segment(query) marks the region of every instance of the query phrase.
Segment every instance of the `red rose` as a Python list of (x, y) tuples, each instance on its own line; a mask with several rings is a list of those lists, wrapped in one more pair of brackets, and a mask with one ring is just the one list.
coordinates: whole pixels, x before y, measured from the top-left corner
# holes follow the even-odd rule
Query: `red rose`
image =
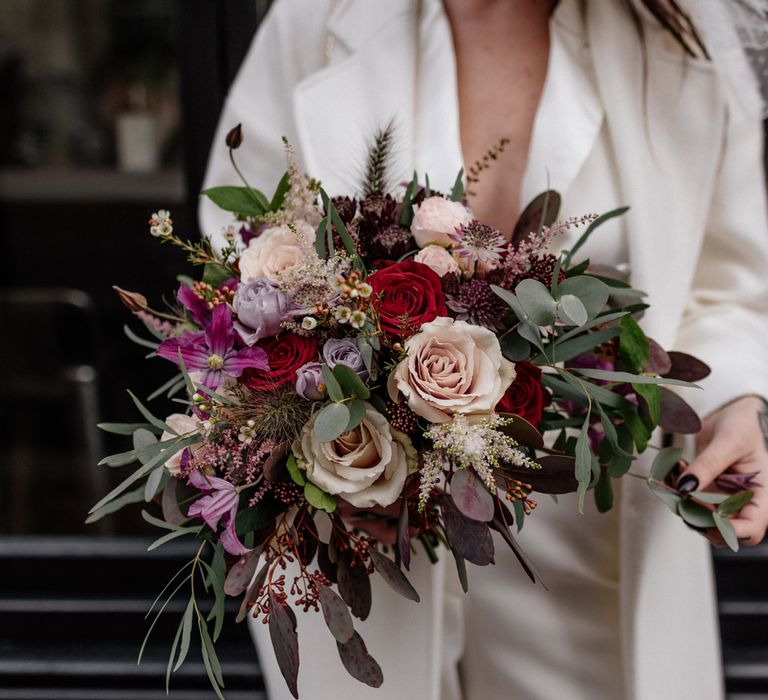
[(543, 387), (541, 383), (541, 369), (530, 362), (515, 362), (516, 377), (494, 409), (500, 413), (510, 413), (520, 416), (535, 426), (539, 424), (542, 418), (543, 409), (551, 404), (551, 395)]
[(270, 390), (296, 380), (296, 370), (306, 363), (316, 359), (317, 355), (317, 341), (315, 337), (307, 337), (288, 332), (284, 332), (277, 336), (260, 341), (256, 345), (264, 350), (267, 354), (270, 370), (247, 369), (243, 373), (243, 383), (252, 390), (259, 391)]
[(388, 336), (396, 338), (407, 337), (418, 331), (422, 324), (432, 321), (439, 316), (448, 316), (440, 278), (432, 269), (423, 264), (408, 259), (402, 262), (393, 264), (376, 272), (368, 280), (372, 287), (377, 311), (381, 328)]

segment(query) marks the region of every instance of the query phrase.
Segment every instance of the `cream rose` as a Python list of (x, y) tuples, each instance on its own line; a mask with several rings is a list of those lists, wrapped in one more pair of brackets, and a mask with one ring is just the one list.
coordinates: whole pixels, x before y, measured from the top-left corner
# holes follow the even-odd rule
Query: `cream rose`
[(305, 469), (308, 480), (327, 492), (341, 497), (357, 508), (392, 505), (400, 495), (407, 475), (417, 468), (417, 454), (408, 437), (391, 428), (386, 418), (367, 403), (365, 415), (359, 426), (330, 442), (319, 442), (314, 432), (315, 414), (304, 427), (300, 435), (293, 443), (292, 450), (299, 466)]
[(459, 202), (451, 201), (439, 196), (434, 196), (425, 199), (421, 204), (414, 207), (414, 214), (411, 226), (411, 232), (419, 247), (423, 248), (430, 244), (449, 246), (452, 242), (448, 235), (461, 225), (468, 224), (473, 220), (471, 213)]
[(459, 265), (448, 250), (438, 245), (427, 245), (414, 256), (414, 261), (424, 264), (431, 268), (438, 276), (442, 277), (449, 273), (458, 273), (460, 269)]
[(514, 364), (503, 357), (496, 335), (486, 328), (444, 317), (440, 317), (421, 326), (421, 331), (405, 342), (406, 356), (388, 378), (388, 391), (391, 399), (397, 402), (401, 393), (413, 412), (433, 423), (448, 422), (453, 414), (476, 415), (489, 415), (515, 377)]
[[(191, 416), (183, 414), (172, 414), (164, 420), (179, 435), (184, 435), (196, 431), (200, 429), (200, 422), (195, 418)], [(181, 461), (183, 450), (179, 450), (166, 461), (165, 466), (168, 472), (173, 476), (179, 476)], [(178, 437), (172, 433), (165, 431), (161, 435), (160, 442)]]
[(281, 273), (303, 266), (306, 261), (307, 242), (311, 241), (314, 234), (312, 227), (305, 223), (298, 223), (295, 232), (287, 226), (280, 226), (268, 228), (257, 237), (251, 240), (248, 246), (241, 255), (239, 262), (242, 282), (261, 277), (277, 282)]

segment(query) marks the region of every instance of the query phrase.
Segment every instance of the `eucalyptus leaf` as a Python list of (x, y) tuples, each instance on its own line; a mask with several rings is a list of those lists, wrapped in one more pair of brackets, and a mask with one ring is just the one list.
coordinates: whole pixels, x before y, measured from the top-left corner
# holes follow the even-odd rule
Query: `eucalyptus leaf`
[(650, 356), (650, 350), (648, 338), (632, 316), (624, 316), (620, 322), (621, 333), (619, 345), (619, 352), (622, 363), (631, 372), (639, 373), (647, 366)]
[(650, 472), (650, 478), (661, 483), (663, 483), (671, 471), (678, 463), (682, 454), (682, 448), (666, 447), (658, 451), (653, 461)]
[(346, 432), (354, 429), (361, 423), (365, 416), (366, 408), (366, 403), (358, 399), (354, 399), (346, 404), (350, 414), (350, 418), (346, 428)]
[(592, 466), (593, 456), (591, 451), (588, 432), (590, 421), (591, 411), (589, 409), (576, 442), (575, 453), (574, 475), (578, 483), (577, 493), (579, 500), (579, 512), (583, 514), (583, 509), (584, 497), (591, 481), (592, 475)]
[(454, 472), (450, 482), (450, 495), (459, 511), (466, 517), (482, 522), (488, 522), (493, 519), (494, 511), (494, 499), (483, 482), (479, 479), (471, 469), (461, 469)]
[(300, 662), (297, 630), (295, 613), (288, 605), (284, 605), (278, 600), (270, 588), (268, 596), (270, 611), (268, 623), (269, 632), (278, 665), (283, 676), (293, 697), (298, 699), (297, 680)]
[(586, 310), (590, 320), (595, 317), (603, 310), (610, 295), (610, 289), (605, 283), (589, 275), (580, 275), (582, 276), (568, 278), (559, 285), (558, 291), (561, 300), (563, 296), (570, 295), (576, 296), (582, 303)]
[(337, 402), (344, 400), (344, 394), (338, 381), (331, 368), (326, 365), (322, 365), (322, 374), (328, 396), (332, 401)]
[(348, 366), (340, 363), (334, 366), (333, 373), (345, 397), (365, 400), (370, 397), (370, 391), (356, 372)]
[(683, 498), (678, 503), (678, 513), (687, 523), (697, 528), (707, 528), (714, 527), (713, 513), (704, 506), (689, 499)]
[(501, 349), (504, 357), (514, 362), (526, 360), (530, 357), (531, 351), (530, 343), (519, 335), (516, 331), (510, 331), (499, 338)]
[(121, 509), (127, 505), (144, 501), (144, 486), (143, 484), (133, 490), (128, 492), (106, 504), (93, 512), (86, 518), (85, 523), (90, 524), (99, 521), (104, 517)]
[(331, 403), (323, 407), (317, 414), (315, 419), (314, 428), (315, 435), (318, 440), (322, 442), (329, 442), (336, 439), (345, 432), (350, 421), (350, 413), (348, 407), (342, 403)]
[(523, 279), (515, 288), (515, 294), (527, 318), (536, 325), (542, 327), (551, 326), (555, 321), (557, 309), (557, 304), (547, 287), (539, 281), (534, 279)]
[(260, 549), (256, 548), (246, 553), (240, 557), (230, 569), (225, 578), (223, 585), (224, 594), (231, 596), (237, 596), (246, 591), (256, 571), (260, 556)]
[(696, 434), (701, 430), (702, 424), (698, 415), (692, 407), (676, 393), (666, 388), (662, 387), (660, 391), (660, 406), (659, 425), (667, 431), (680, 434)]
[(464, 170), (462, 167), (459, 171), (455, 180), (451, 193), (451, 201), (459, 201), (463, 198), (464, 192), (463, 178), (464, 174)]
[(112, 434), (125, 435), (131, 435), (138, 429), (145, 429), (154, 431), (156, 433), (160, 432), (156, 427), (149, 423), (100, 423), (96, 426), (101, 430)]
[(655, 429), (659, 423), (661, 412), (661, 387), (657, 385), (647, 384), (639, 382), (634, 382), (632, 386), (637, 396), (643, 400), (641, 412), (650, 420), (651, 427)]
[(397, 565), (385, 555), (374, 548), (369, 548), (371, 560), (375, 568), (389, 586), (396, 592), (406, 598), (415, 602), (420, 602), (420, 598), (416, 590), (404, 574)]
[(663, 485), (653, 481), (648, 482), (650, 488), (670, 510), (673, 514), (678, 515), (678, 505), (681, 500), (681, 497)]
[(336, 508), (336, 497), (328, 494), (311, 482), (307, 481), (304, 486), (304, 496), (309, 503), (314, 507), (329, 513), (334, 512)]
[(354, 634), (354, 630), (353, 621), (347, 605), (332, 589), (327, 586), (322, 584), (318, 584), (317, 588), (319, 596), (319, 600), (326, 625), (336, 641), (343, 644), (349, 641)]
[(358, 633), (354, 632), (352, 638), (347, 642), (343, 644), (337, 641), (337, 645), (340, 657), (345, 668), (353, 678), (371, 687), (378, 688), (383, 684), (383, 674), (379, 665), (368, 652), (364, 642)]
[(717, 511), (721, 516), (727, 517), (736, 514), (745, 506), (749, 503), (754, 495), (752, 491), (746, 490), (732, 495), (720, 504)]
[(628, 372), (603, 370), (586, 368), (573, 368), (573, 371), (588, 377), (606, 381), (619, 383), (661, 385), (671, 385), (682, 386), (690, 388), (701, 388), (697, 385), (684, 381), (663, 377), (652, 377), (644, 375), (636, 375)]
[(728, 547), (735, 552), (739, 552), (739, 542), (734, 528), (731, 522), (727, 518), (716, 512), (713, 515), (713, 521)]
[(614, 338), (619, 335), (619, 330), (615, 328), (606, 328), (582, 334), (575, 337), (572, 336), (567, 340), (558, 339), (553, 346), (548, 346), (549, 353), (558, 362), (566, 362), (585, 353), (593, 351), (596, 347)]
[(558, 314), (561, 320), (569, 325), (580, 327), (588, 321), (588, 314), (586, 308), (580, 299), (572, 294), (565, 294), (560, 297)]
[(701, 492), (690, 492), (690, 496), (695, 499), (706, 503), (718, 505), (730, 497), (726, 494), (721, 493)]

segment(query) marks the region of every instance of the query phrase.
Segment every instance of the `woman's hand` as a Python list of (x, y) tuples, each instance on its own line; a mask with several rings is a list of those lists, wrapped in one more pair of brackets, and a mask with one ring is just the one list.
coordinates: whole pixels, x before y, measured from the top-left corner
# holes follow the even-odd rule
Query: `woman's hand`
[[(677, 483), (678, 490), (682, 493), (707, 490), (720, 491), (714, 481), (725, 472), (744, 475), (758, 472), (751, 483), (755, 484), (753, 498), (731, 521), (737, 536), (741, 542), (750, 545), (758, 545), (765, 536), (768, 525), (768, 432), (768, 404), (761, 398), (749, 396), (732, 402), (707, 417), (697, 438), (698, 455), (681, 475)], [(718, 531), (713, 528), (704, 533), (715, 546), (724, 546), (724, 542)]]

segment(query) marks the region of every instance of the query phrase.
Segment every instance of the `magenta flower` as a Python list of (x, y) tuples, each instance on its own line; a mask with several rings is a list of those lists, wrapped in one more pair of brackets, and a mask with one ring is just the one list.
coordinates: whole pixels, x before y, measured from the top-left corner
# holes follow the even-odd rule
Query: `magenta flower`
[(235, 347), (235, 336), (231, 312), (225, 304), (219, 304), (213, 310), (210, 321), (204, 331), (195, 333), (186, 332), (181, 336), (164, 340), (157, 349), (157, 354), (161, 357), (179, 363), (179, 352), (188, 371), (203, 371), (202, 385), (214, 390), (219, 387), (225, 376), (239, 378), (245, 368), (268, 370), (269, 366), (265, 351), (257, 347), (246, 347), (238, 351)]
[(201, 517), (212, 530), (216, 532), (220, 523), (225, 527), (220, 534), (220, 540), (225, 550), (232, 555), (241, 556), (249, 551), (240, 541), (235, 530), (235, 524), (239, 500), (239, 495), (234, 485), (223, 479), (212, 476), (208, 476), (196, 469), (189, 474), (188, 483), (206, 494), (191, 505), (188, 511), (189, 517)]
[[(194, 322), (203, 327), (207, 326), (210, 322), (212, 314), (212, 310), (208, 307), (208, 302), (196, 293), (192, 287), (182, 283), (177, 292), (177, 299), (190, 313)], [(218, 288), (220, 290), (224, 289), (234, 291), (238, 285), (237, 279), (230, 279), (221, 284)]]

